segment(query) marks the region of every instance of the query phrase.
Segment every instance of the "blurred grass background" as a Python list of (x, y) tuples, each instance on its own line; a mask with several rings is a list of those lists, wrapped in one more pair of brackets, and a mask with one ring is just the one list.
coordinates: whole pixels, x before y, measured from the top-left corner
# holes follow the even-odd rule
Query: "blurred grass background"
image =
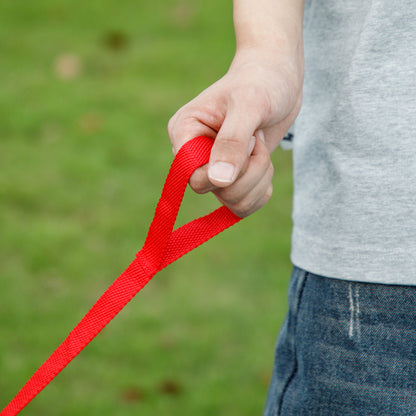
[[(23, 383), (62, 340), (104, 290), (130, 262), (142, 244), (172, 156), (165, 125), (174, 111), (226, 72), (234, 51), (231, 2), (220, 0), (114, 0), (85, 2), (64, 0), (2, 0), (0, 8), (0, 408), (11, 399)], [(291, 266), (289, 262), (291, 192), (291, 155), (278, 149), (273, 156), (276, 172), (274, 197), (262, 210), (160, 273), (98, 338), (23, 412), (28, 415), (221, 415), (256, 416), (262, 411), (272, 366), (275, 338), (286, 309), (286, 288)], [(214, 198), (187, 194), (180, 216), (182, 222), (217, 206)]]

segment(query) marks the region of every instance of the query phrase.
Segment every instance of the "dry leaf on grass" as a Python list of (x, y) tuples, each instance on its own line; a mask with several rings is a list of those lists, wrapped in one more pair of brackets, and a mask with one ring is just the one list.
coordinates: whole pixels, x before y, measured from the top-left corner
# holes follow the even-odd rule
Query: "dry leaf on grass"
[(82, 63), (80, 57), (74, 54), (70, 53), (64, 53), (58, 56), (57, 56), (54, 62), (54, 70), (55, 74), (59, 79), (66, 80), (71, 80), (76, 78), (81, 75), (82, 69)]

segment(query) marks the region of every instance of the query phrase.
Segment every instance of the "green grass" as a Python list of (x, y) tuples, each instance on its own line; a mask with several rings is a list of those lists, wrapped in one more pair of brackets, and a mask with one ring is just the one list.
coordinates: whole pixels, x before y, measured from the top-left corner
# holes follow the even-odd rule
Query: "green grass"
[[(75, 2), (67, 0), (5, 0), (0, 3), (0, 324), (0, 407), (6, 404), (31, 374), (56, 347), (107, 286), (114, 280), (140, 250), (172, 156), (166, 130), (167, 119), (182, 105), (224, 73), (234, 53), (231, 2), (194, 0), (110, 1)], [(271, 370), (275, 337), (285, 312), (287, 282), (289, 274), (290, 213), (292, 188), (290, 154), (278, 150), (273, 157), (276, 170), (275, 193), (268, 206), (160, 273), (109, 326), (23, 413), (29, 415), (198, 415), (253, 416), (261, 414)], [(187, 194), (180, 216), (181, 223), (217, 206), (214, 198)], [(71, 79), (61, 79), (56, 72), (57, 58), (69, 52), (81, 62), (81, 71)]]

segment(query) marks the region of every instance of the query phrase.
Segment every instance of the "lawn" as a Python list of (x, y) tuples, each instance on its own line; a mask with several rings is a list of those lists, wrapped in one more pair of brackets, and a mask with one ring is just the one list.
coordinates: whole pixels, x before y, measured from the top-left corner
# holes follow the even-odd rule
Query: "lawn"
[[(234, 52), (231, 3), (220, 0), (116, 0), (79, 2), (66, 0), (2, 0), (0, 8), (0, 408), (7, 404), (23, 383), (63, 339), (104, 290), (122, 272), (142, 245), (172, 157), (166, 126), (171, 114), (225, 72)], [(161, 272), (63, 373), (21, 413), (28, 415), (81, 415), (260, 416), (270, 376), (275, 338), (286, 309), (286, 290), (290, 267), (291, 154), (278, 149), (273, 156), (276, 171), (274, 196), (266, 207)], [(179, 219), (182, 223), (217, 206), (214, 197), (193, 195), (188, 190)]]

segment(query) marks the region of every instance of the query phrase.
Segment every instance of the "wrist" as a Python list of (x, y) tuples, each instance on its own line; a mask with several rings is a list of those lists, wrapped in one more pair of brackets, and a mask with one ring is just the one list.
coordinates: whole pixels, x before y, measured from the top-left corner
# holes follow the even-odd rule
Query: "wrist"
[(241, 71), (247, 71), (250, 73), (257, 74), (258, 77), (269, 77), (271, 73), (275, 73), (276, 79), (285, 79), (287, 84), (294, 91), (300, 90), (303, 83), (304, 69), (304, 60), (302, 43), (298, 48), (292, 49), (282, 45), (275, 50), (266, 45), (253, 46), (249, 47), (244, 47), (237, 49), (234, 57), (228, 72)]

